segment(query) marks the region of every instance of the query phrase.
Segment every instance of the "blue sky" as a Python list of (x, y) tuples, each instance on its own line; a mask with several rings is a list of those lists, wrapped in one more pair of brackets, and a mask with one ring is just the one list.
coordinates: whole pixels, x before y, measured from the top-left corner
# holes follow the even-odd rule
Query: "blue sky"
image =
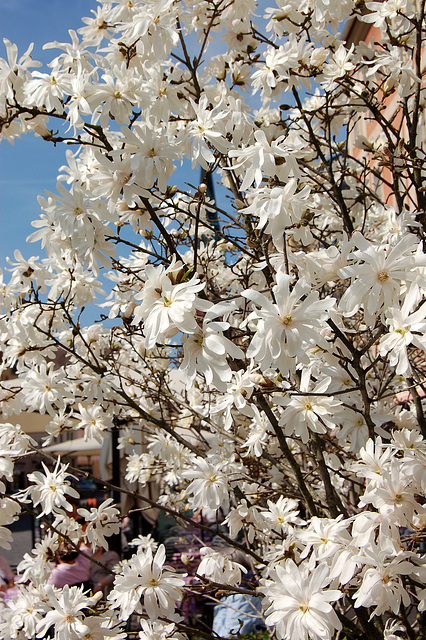
[[(6, 256), (13, 258), (14, 249), (18, 248), (26, 258), (35, 255), (42, 255), (39, 243), (26, 244), (26, 237), (35, 230), (30, 223), (39, 217), (40, 209), (37, 200), (37, 195), (44, 195), (44, 190), (55, 191), (58, 168), (64, 164), (66, 147), (61, 145), (57, 148), (30, 133), (15, 141), (14, 147), (4, 140), (0, 145), (0, 268), (7, 268)], [(65, 42), (70, 40), (68, 29), (77, 29), (82, 25), (81, 18), (91, 15), (91, 10), (98, 6), (97, 0), (0, 0), (0, 32), (2, 36), (0, 43), (0, 57), (5, 58), (6, 54), (2, 39), (6, 38), (17, 44), (19, 56), (23, 54), (31, 42), (35, 43), (32, 56), (46, 64), (60, 52), (54, 49), (43, 51), (43, 44), (53, 41)], [(194, 184), (198, 182), (198, 170), (188, 173), (186, 168), (176, 171), (175, 178), (180, 183), (188, 180)], [(218, 188), (216, 194), (221, 206), (227, 206)], [(216, 46), (223, 47), (218, 40)], [(260, 0), (261, 7), (265, 0)]]
[[(13, 146), (4, 140), (0, 145), (0, 268), (7, 268), (6, 256), (13, 258), (14, 249), (19, 248), (25, 258), (35, 255), (42, 256), (41, 249), (38, 243), (26, 244), (26, 237), (35, 230), (30, 223), (39, 217), (40, 209), (37, 200), (37, 195), (44, 195), (45, 190), (55, 192), (59, 166), (65, 164), (65, 146), (59, 144), (57, 148), (30, 133), (16, 140)], [(43, 51), (42, 47), (45, 43), (53, 41), (65, 42), (70, 41), (69, 29), (77, 30), (82, 25), (81, 18), (91, 15), (91, 10), (99, 6), (95, 0), (0, 0), (0, 20), (1, 26), (0, 57), (7, 58), (3, 41), (5, 37), (17, 45), (19, 55), (23, 54), (31, 42), (35, 43), (32, 57), (46, 64), (60, 52), (55, 49)], [(176, 171), (181, 182), (188, 180), (196, 184), (199, 174), (197, 169), (189, 176), (186, 166), (185, 171)]]
[[(26, 243), (27, 236), (35, 230), (30, 223), (39, 217), (41, 212), (36, 197), (44, 194), (45, 190), (55, 192), (59, 166), (66, 164), (65, 159), (66, 145), (60, 145), (56, 148), (51, 144), (31, 134), (16, 139), (13, 146), (6, 141), (0, 143), (0, 268), (4, 271), (9, 267), (7, 256), (14, 262), (14, 249), (19, 249), (25, 258), (45, 255), (39, 243)], [(35, 44), (32, 54), (33, 58), (46, 64), (60, 52), (56, 49), (42, 50), (43, 44), (54, 41), (70, 42), (69, 29), (77, 29), (82, 26), (81, 18), (91, 15), (91, 10), (98, 6), (96, 0), (0, 0), (0, 58), (7, 58), (6, 50), (3, 43), (3, 37), (18, 45), (18, 56), (25, 52), (31, 42)], [(175, 175), (180, 184), (189, 181), (196, 185), (199, 178), (199, 169), (191, 170), (188, 165), (178, 169)], [(92, 322), (98, 314), (92, 307), (85, 311), (85, 321)], [(9, 281), (9, 275), (6, 271), (4, 279)]]
[[(43, 195), (45, 189), (54, 191), (59, 167), (64, 164), (65, 148), (54, 149), (52, 144), (47, 143), (31, 134), (16, 140), (14, 146), (4, 141), (0, 145), (0, 268), (7, 266), (6, 256), (13, 256), (14, 249), (19, 248), (25, 257), (41, 254), (38, 244), (26, 245), (25, 238), (34, 230), (31, 226), (31, 220), (38, 218), (40, 211), (37, 200), (38, 195)], [(47, 62), (58, 54), (56, 50), (43, 51), (42, 47), (44, 43), (56, 40), (60, 42), (69, 41), (68, 29), (77, 29), (82, 26), (81, 18), (90, 15), (90, 10), (97, 6), (96, 0), (0, 0), (0, 57), (7, 58), (3, 42), (4, 37), (17, 44), (19, 54), (24, 53), (30, 43), (34, 41), (35, 45), (32, 55), (35, 59)]]

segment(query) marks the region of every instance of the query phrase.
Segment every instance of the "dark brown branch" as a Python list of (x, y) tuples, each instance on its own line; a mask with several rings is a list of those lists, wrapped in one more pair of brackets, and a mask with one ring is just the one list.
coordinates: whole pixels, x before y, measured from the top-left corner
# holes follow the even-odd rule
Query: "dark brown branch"
[(312, 516), (318, 515), (318, 511), (312, 496), (304, 480), (300, 467), (292, 453), (288, 445), (284, 434), (275, 415), (263, 395), (259, 395), (257, 401), (259, 408), (263, 410), (270, 422), (278, 439), (282, 451), (285, 457), (288, 461), (296, 477), (296, 480), (302, 495), (306, 501), (308, 509)]

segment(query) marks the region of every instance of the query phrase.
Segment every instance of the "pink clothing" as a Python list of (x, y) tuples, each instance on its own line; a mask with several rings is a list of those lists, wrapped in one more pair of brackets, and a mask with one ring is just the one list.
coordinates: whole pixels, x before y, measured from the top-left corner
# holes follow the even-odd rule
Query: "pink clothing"
[(47, 584), (51, 584), (56, 587), (60, 588), (66, 585), (72, 586), (86, 582), (89, 580), (90, 559), (78, 554), (78, 557), (71, 563), (58, 563), (53, 569), (48, 579)]

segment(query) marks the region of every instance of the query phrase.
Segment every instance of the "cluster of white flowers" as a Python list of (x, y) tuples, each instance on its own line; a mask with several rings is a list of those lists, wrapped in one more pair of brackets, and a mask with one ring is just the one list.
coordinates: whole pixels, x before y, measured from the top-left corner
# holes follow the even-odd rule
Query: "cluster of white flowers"
[(123, 572), (115, 577), (114, 588), (109, 596), (113, 608), (119, 608), (121, 619), (126, 620), (138, 606), (142, 596), (144, 607), (149, 617), (153, 619), (163, 616), (173, 617), (175, 605), (182, 598), (182, 592), (181, 588), (184, 584), (184, 580), (172, 571), (170, 567), (164, 566), (165, 558), (165, 550), (164, 545), (160, 545), (153, 558), (150, 547), (145, 552), (140, 545), (136, 554), (132, 557), (132, 561), (123, 564)]
[[(79, 495), (73, 485), (77, 472), (42, 451), (68, 430), (79, 431), (85, 440), (105, 447), (113, 432), (124, 458), (122, 488), (141, 510), (157, 507), (183, 524), (220, 538), (248, 556), (247, 568), (206, 540), (191, 586), (215, 598), (214, 590), (262, 596), (263, 620), (279, 640), (381, 639), (421, 638), (426, 600), (426, 575), (423, 551), (426, 526), (426, 389), (425, 116), (423, 56), (426, 30), (424, 6), (420, 0), (367, 1), (277, 0), (273, 7), (253, 0), (99, 0), (99, 5), (67, 42), (46, 44), (57, 54), (44, 70), (30, 48), (22, 55), (5, 39), (7, 59), (0, 58), (0, 138), (10, 142), (32, 131), (42, 144), (77, 143), (59, 170), (56, 191), (39, 198), (41, 212), (27, 241), (41, 244), (42, 257), (25, 257), (17, 250), (0, 277), (0, 408), (7, 423), (0, 425), (0, 477), (12, 482), (15, 462), (38, 453), (46, 456), (42, 466), (28, 475), (28, 487), (10, 496), (0, 481), (0, 547), (13, 542), (9, 527), (23, 508), (40, 512), (50, 531), (19, 564), (22, 581), (14, 598), (0, 610), (0, 638), (16, 640), (52, 635), (57, 640), (122, 639), (124, 623), (135, 611), (141, 618), (140, 640), (184, 640), (180, 603), (193, 595), (185, 575), (166, 565), (166, 546), (146, 535), (133, 540), (134, 554), (115, 568), (113, 589), (104, 603), (76, 587), (45, 587), (52, 559), (63, 541), (108, 549), (108, 537), (119, 533), (124, 515), (110, 497), (96, 507), (77, 509), (84, 526), (69, 515)], [(17, 425), (23, 412), (41, 414), (49, 421), (40, 446)], [(359, 41), (361, 31), (372, 28), (375, 35)], [(83, 307), (93, 319), (84, 327)]]

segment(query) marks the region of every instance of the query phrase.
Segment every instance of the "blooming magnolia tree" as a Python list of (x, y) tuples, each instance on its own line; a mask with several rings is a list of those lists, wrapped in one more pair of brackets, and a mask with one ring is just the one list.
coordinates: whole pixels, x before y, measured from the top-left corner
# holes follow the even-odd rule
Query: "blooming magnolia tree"
[[(210, 545), (204, 546), (191, 588), (213, 601), (232, 593), (262, 597), (262, 617), (274, 638), (289, 640), (425, 638), (426, 570), (423, 552), (426, 479), (425, 355), (426, 308), (424, 91), (422, 57), (426, 27), (424, 0), (387, 0), (380, 2), (278, 1), (275, 7), (249, 0), (104, 0), (67, 43), (48, 43), (56, 56), (46, 68), (5, 39), (7, 59), (0, 60), (1, 136), (8, 142), (33, 131), (43, 144), (68, 144), (67, 165), (60, 168), (56, 192), (39, 198), (41, 213), (28, 240), (40, 244), (46, 256), (25, 258), (17, 251), (1, 290), (0, 346), (3, 367), (15, 370), (16, 378), (0, 384), (2, 415), (18, 423), (21, 411), (38, 412), (51, 417), (41, 452), (65, 430), (77, 429), (100, 443), (119, 429), (118, 446), (128, 451), (124, 490), (140, 509), (155, 506), (182, 524), (217, 537), (246, 556), (255, 578), (241, 583), (243, 567)], [(79, 509), (85, 528), (70, 517), (70, 500), (78, 495), (71, 483), (75, 471), (46, 455), (43, 469), (30, 475), (26, 491), (7, 497), (2, 483), (0, 545), (11, 542), (10, 525), (24, 508), (49, 516), (47, 536), (18, 566), (23, 578), (15, 598), (2, 608), (1, 637), (8, 640), (52, 635), (59, 640), (123, 638), (126, 620), (134, 613), (140, 617), (142, 640), (182, 638), (195, 633), (180, 610), (190, 594), (184, 573), (167, 566), (164, 546), (147, 537), (135, 539), (135, 554), (117, 567), (112, 590), (104, 604), (84, 588), (46, 586), (50, 558), (62, 542), (108, 547), (108, 536), (118, 533), (123, 512), (110, 498), (97, 508)], [(15, 461), (38, 451), (32, 439), (10, 423), (0, 426), (1, 475), (11, 481)], [(340, 31), (350, 23), (380, 28), (381, 40), (350, 44)], [(157, 484), (159, 500), (143, 497), (147, 482)], [(85, 327), (83, 309), (89, 306), (97, 321)], [(209, 525), (199, 521), (199, 510), (210, 513)], [(198, 637), (212, 637), (207, 629), (197, 629)], [(208, 184), (216, 181), (217, 201)]]

